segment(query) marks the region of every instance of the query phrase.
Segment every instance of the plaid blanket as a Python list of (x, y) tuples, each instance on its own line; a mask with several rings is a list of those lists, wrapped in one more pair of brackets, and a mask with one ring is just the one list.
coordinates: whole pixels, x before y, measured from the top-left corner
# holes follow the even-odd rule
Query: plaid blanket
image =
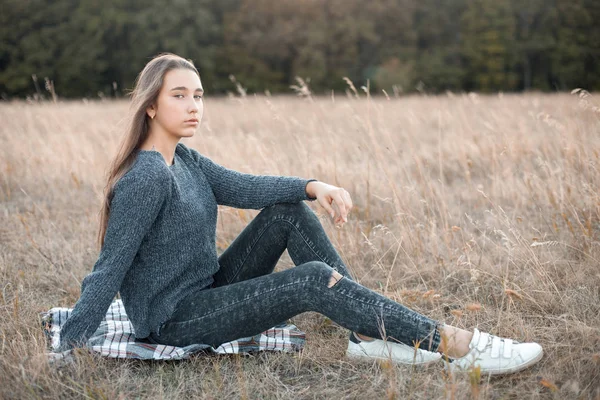
[[(305, 340), (305, 333), (299, 330), (295, 325), (283, 323), (254, 336), (242, 338), (225, 343), (216, 348), (206, 344), (194, 344), (183, 347), (148, 343), (140, 341), (136, 341), (133, 327), (127, 316), (121, 298), (113, 301), (99, 327), (88, 341), (86, 347), (105, 357), (164, 360), (173, 360), (186, 359), (191, 355), (202, 350), (217, 354), (248, 353), (260, 351), (278, 351), (289, 352), (298, 351), (303, 348)], [(56, 307), (41, 313), (42, 328), (48, 340), (52, 350), (58, 349), (60, 342), (60, 330), (72, 311), (70, 308)], [(49, 361), (72, 361), (71, 350), (61, 353), (49, 352)]]

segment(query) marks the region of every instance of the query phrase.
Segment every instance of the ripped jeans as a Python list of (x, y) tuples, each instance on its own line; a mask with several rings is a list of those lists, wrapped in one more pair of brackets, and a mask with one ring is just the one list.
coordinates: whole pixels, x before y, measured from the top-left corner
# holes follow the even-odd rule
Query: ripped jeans
[[(303, 312), (312, 311), (322, 314), (341, 326), (360, 334), (375, 338), (387, 339), (411, 345), (418, 341), (422, 349), (437, 351), (440, 341), (439, 323), (355, 282), (328, 238), (317, 216), (304, 202), (276, 204), (263, 209), (219, 257), (220, 270), (215, 274), (212, 286), (198, 291), (181, 300), (171, 318), (160, 326), (157, 333), (151, 333), (147, 340), (152, 343), (184, 346), (196, 343), (208, 344), (216, 348), (222, 343), (257, 334)], [(296, 267), (279, 272), (272, 272), (286, 248)]]

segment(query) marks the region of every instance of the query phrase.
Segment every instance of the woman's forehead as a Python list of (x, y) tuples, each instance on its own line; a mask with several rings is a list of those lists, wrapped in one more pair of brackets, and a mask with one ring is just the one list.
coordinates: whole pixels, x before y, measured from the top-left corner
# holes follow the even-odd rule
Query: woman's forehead
[(169, 91), (175, 88), (185, 88), (194, 91), (198, 89), (202, 89), (202, 85), (200, 79), (197, 74), (193, 71), (186, 69), (176, 69), (167, 72), (164, 81), (163, 88)]

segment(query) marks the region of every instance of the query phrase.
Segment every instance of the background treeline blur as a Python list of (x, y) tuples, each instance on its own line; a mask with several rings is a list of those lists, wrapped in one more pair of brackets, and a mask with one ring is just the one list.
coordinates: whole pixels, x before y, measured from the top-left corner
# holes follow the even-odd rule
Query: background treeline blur
[(0, 94), (3, 98), (22, 97), (44, 92), (44, 85), (53, 86), (60, 97), (120, 96), (131, 87), (138, 72), (153, 55), (167, 51), (192, 59), (198, 67), (208, 94), (235, 91), (237, 81), (249, 92), (290, 92), (296, 76), (310, 79), (309, 86), (315, 94), (348, 88), (342, 77), (349, 77), (357, 87), (369, 81), (372, 92), (385, 90), (389, 93), (410, 92), (469, 91), (568, 90), (579, 87), (592, 91), (600, 87), (600, 0), (173, 0), (0, 0)]

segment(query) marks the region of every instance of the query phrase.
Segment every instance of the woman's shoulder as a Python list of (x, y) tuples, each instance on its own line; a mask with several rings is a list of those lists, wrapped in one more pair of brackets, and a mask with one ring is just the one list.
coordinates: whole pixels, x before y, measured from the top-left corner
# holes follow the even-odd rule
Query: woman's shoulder
[(207, 162), (211, 160), (208, 157), (202, 154), (197, 150), (184, 144), (180, 142), (176, 146), (176, 151), (182, 158), (190, 161), (194, 164), (202, 167)]
[(131, 167), (119, 180), (116, 184), (121, 186), (125, 184), (129, 184), (134, 186), (143, 185), (153, 185), (162, 186), (169, 182), (171, 178), (166, 164), (161, 154), (157, 151), (143, 151), (138, 153), (136, 159)]

